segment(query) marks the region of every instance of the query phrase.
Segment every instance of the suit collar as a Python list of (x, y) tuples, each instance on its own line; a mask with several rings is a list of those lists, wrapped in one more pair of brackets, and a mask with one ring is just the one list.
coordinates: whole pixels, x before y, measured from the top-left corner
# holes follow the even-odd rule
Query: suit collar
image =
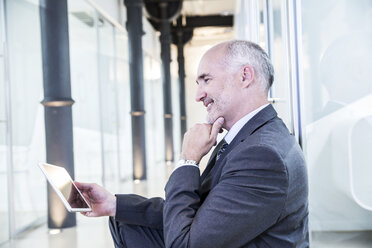
[(263, 109), (269, 105), (269, 103), (268, 103), (266, 104), (265, 104), (252, 111), (246, 115), (244, 116), (234, 124), (225, 136), (224, 138), (227, 143), (230, 144), (235, 137), (244, 126), (244, 125), (258, 113)]
[[(222, 154), (217, 163), (221, 162), (226, 155), (236, 146), (240, 143), (244, 141), (247, 137), (254, 133), (258, 128), (262, 126), (270, 120), (278, 116), (275, 110), (271, 104), (260, 111), (250, 119), (238, 133), (232, 141), (228, 146), (224, 153)], [(201, 181), (203, 181), (208, 174), (213, 168), (216, 161), (216, 156), (224, 142), (223, 143), (223, 139), (215, 148), (207, 164), (206, 168), (202, 174)]]
[[(270, 120), (276, 117), (277, 113), (271, 104), (270, 104), (260, 111), (249, 120), (238, 133), (235, 137), (231, 142), (225, 151), (221, 156), (218, 161), (222, 161), (223, 158), (240, 143), (242, 142), (251, 135), (258, 129)], [(213, 153), (218, 152), (217, 148)]]
[(254, 133), (255, 131), (267, 122), (277, 116), (277, 113), (271, 104), (270, 104), (264, 108), (251, 118), (241, 130), (232, 142), (236, 141), (236, 138), (241, 137), (247, 137)]

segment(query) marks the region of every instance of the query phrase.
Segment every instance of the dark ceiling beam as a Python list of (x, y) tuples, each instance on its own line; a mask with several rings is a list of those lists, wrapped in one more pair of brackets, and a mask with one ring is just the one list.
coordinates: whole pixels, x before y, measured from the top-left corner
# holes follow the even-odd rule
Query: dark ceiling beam
[(181, 1), (178, 0), (145, 0), (146, 3), (162, 3), (166, 2), (169, 3), (173, 2), (177, 3)]
[(209, 15), (205, 16), (186, 16), (186, 23), (185, 28), (191, 28), (208, 27), (212, 27), (210, 26), (217, 27), (232, 27), (233, 25), (233, 15)]
[[(231, 27), (233, 26), (233, 22), (234, 16), (232, 15), (208, 15), (204, 16), (186, 16), (186, 24), (181, 27), (185, 31), (191, 31), (195, 28), (206, 27)], [(153, 27), (158, 31), (160, 30), (160, 26), (158, 22), (152, 21), (151, 19), (149, 20)], [(176, 25), (172, 25), (171, 30), (171, 32), (176, 32), (177, 27)]]

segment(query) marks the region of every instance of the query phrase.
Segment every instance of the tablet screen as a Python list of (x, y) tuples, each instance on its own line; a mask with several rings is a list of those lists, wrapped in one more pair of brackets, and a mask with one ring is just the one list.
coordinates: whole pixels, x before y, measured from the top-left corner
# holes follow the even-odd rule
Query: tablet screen
[(43, 163), (39, 165), (45, 170), (43, 170), (47, 177), (53, 187), (61, 193), (65, 200), (69, 204), (72, 209), (90, 209), (89, 205), (86, 202), (69, 175), (65, 168), (48, 164)]

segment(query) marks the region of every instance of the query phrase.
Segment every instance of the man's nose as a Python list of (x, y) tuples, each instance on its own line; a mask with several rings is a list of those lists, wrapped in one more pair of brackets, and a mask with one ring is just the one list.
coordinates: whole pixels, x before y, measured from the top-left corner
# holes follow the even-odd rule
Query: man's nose
[(203, 88), (202, 86), (201, 88), (200, 84), (197, 89), (195, 100), (198, 102), (200, 101), (204, 101), (203, 100), (206, 96), (207, 95)]

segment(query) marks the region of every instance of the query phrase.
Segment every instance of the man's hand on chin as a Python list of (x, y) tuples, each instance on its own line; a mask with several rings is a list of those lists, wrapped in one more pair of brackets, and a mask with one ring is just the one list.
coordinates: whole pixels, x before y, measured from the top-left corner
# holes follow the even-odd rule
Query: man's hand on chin
[(182, 148), (181, 157), (182, 159), (193, 160), (199, 163), (203, 156), (208, 153), (213, 146), (216, 145), (217, 136), (221, 129), (224, 122), (224, 117), (220, 117), (212, 124), (196, 124), (189, 130), (185, 133)]

